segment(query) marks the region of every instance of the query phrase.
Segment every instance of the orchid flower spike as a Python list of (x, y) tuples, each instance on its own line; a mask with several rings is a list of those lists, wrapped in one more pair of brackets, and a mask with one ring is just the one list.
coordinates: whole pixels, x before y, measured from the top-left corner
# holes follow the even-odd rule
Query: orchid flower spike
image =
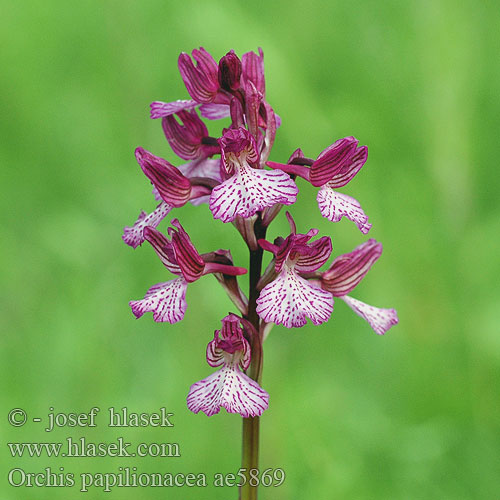
[(212, 190), (209, 206), (215, 219), (220, 219), (224, 222), (232, 222), (239, 216), (246, 218), (253, 216), (256, 212), (279, 203), (287, 205), (293, 204), (296, 200), (298, 188), (288, 174), (280, 170), (269, 171), (258, 168), (259, 156), (254, 137), (243, 127), (226, 130), (219, 141), (225, 170), (226, 180)]
[[(153, 285), (142, 299), (128, 302), (137, 319), (151, 311), (154, 321), (175, 323), (183, 319), (187, 308), (186, 293), (189, 284), (212, 273), (237, 308), (239, 316), (231, 314), (222, 319), (222, 325), (207, 346), (206, 357), (208, 364), (218, 370), (191, 386), (187, 399), (188, 408), (195, 413), (202, 411), (209, 416), (219, 413), (221, 408), (246, 418), (259, 416), (268, 408), (269, 396), (259, 385), (262, 372), (263, 342), (274, 324), (295, 328), (305, 326), (308, 319), (316, 326), (328, 321), (333, 311), (335, 297), (340, 297), (380, 335), (399, 322), (396, 310), (373, 307), (349, 296), (381, 254), (383, 246), (372, 238), (348, 253), (335, 258), (327, 271), (320, 270), (332, 255), (332, 240), (326, 236), (317, 238), (317, 228), (299, 234), (291, 214), (286, 211), (291, 233), (272, 242), (264, 239), (270, 225), (284, 207), (296, 203), (298, 192), (296, 177), (301, 177), (318, 189), (317, 201), (321, 215), (335, 223), (345, 217), (353, 222), (364, 235), (369, 232), (371, 225), (358, 200), (336, 191), (351, 182), (366, 162), (368, 149), (351, 136), (340, 139), (321, 152), (316, 159), (306, 158), (301, 149), (296, 149), (286, 164), (268, 161), (281, 120), (267, 101), (263, 51), (248, 52), (239, 57), (232, 49), (217, 61), (201, 46), (190, 53), (180, 53), (178, 67), (187, 92), (186, 99), (169, 102), (154, 101), (151, 105), (151, 118), (160, 119), (165, 137), (171, 149), (186, 163), (176, 166), (142, 148), (135, 150), (136, 160), (153, 187), (153, 195), (159, 204), (152, 213), (141, 212), (134, 226), (124, 227), (123, 241), (134, 248), (148, 241), (166, 268), (174, 275), (173, 279)], [(165, 235), (155, 228), (175, 208), (183, 207), (189, 203), (195, 205), (207, 204), (213, 218), (235, 225), (250, 251), (250, 273), (248, 296), (241, 290), (238, 277), (248, 271), (244, 268), (235, 266), (229, 250), (219, 250), (200, 254), (177, 219), (173, 219)], [(212, 137), (203, 119), (217, 120), (224, 118), (231, 119)], [(258, 419), (245, 421), (244, 440), (257, 431)], [(261, 272), (262, 250), (270, 252), (272, 257), (265, 271)], [(243, 470), (253, 470), (247, 463)]]
[(167, 269), (178, 277), (172, 280), (154, 285), (146, 293), (144, 299), (129, 302), (133, 313), (137, 318), (141, 317), (144, 313), (149, 311), (153, 312), (153, 319), (157, 322), (164, 322), (175, 323), (183, 319), (187, 306), (185, 295), (188, 284), (197, 280), (203, 275), (218, 273), (235, 276), (244, 274), (248, 271), (244, 268), (207, 261), (197, 252), (188, 235), (177, 219), (172, 219), (171, 224), (175, 227), (170, 227), (168, 231), (171, 240), (167, 239), (162, 233), (151, 227), (145, 227), (144, 232), (144, 238), (150, 243), (164, 265)]
[(260, 387), (258, 383), (242, 372), (249, 367), (251, 359), (250, 345), (244, 336), (240, 318), (234, 314), (230, 314), (222, 320), (222, 329), (215, 331), (213, 340), (208, 343), (206, 354), (207, 363), (213, 367), (221, 367), (218, 371), (191, 386), (187, 399), (187, 407), (195, 413), (202, 411), (208, 416), (219, 413), (221, 407), (225, 408), (228, 413), (237, 413), (246, 418), (260, 416), (268, 407), (269, 395)]
[(347, 295), (358, 285), (382, 253), (382, 244), (372, 238), (357, 247), (351, 252), (337, 257), (326, 272), (321, 273), (321, 285), (323, 289), (340, 298), (357, 314), (367, 321), (378, 335), (382, 335), (399, 321), (396, 310), (377, 308), (362, 302)]
[(261, 319), (268, 323), (282, 324), (288, 328), (305, 326), (307, 317), (312, 320), (313, 324), (318, 325), (328, 320), (333, 310), (333, 297), (331, 293), (301, 277), (301, 273), (309, 273), (318, 269), (329, 259), (332, 251), (332, 245), (330, 237), (323, 237), (311, 243), (308, 241), (318, 233), (318, 229), (311, 229), (305, 234), (296, 234), (296, 228), (292, 217), (287, 211), (287, 217), (291, 227), (291, 234), (278, 245), (272, 244), (265, 240), (259, 240), (260, 247), (274, 254), (277, 277), (263, 288), (257, 301), (257, 312)]
[(322, 216), (333, 222), (339, 222), (343, 216), (354, 222), (363, 234), (367, 234), (372, 225), (368, 223), (368, 219), (359, 202), (349, 196), (333, 190), (344, 186), (351, 181), (360, 170), (367, 160), (368, 151), (366, 146), (358, 146), (358, 140), (353, 137), (347, 137), (337, 141), (320, 153), (316, 160), (304, 158), (301, 151), (293, 154), (287, 165), (274, 162), (266, 162), (269, 167), (303, 177), (316, 187), (320, 187), (317, 197), (318, 206)]

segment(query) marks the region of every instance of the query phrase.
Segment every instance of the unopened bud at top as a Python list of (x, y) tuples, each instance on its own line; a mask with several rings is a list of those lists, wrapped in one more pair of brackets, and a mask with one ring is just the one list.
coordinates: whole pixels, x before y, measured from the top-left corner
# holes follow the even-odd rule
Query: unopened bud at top
[(220, 59), (218, 67), (218, 81), (221, 88), (227, 91), (237, 90), (240, 86), (240, 79), (242, 71), (242, 67), (241, 62), (237, 55), (232, 50)]

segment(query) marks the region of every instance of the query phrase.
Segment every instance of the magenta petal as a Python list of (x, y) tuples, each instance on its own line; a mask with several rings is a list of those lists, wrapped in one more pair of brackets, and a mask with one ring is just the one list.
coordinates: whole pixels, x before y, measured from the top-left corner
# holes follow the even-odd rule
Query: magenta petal
[(342, 170), (344, 166), (351, 163), (352, 156), (355, 152), (358, 141), (353, 137), (347, 137), (337, 141), (320, 153), (318, 157), (311, 166), (310, 173), (310, 181), (312, 185), (319, 187), (324, 185)]
[(143, 233), (144, 228), (148, 226), (157, 227), (158, 225), (172, 209), (172, 206), (162, 201), (152, 213), (148, 214), (144, 211), (142, 211), (133, 226), (128, 226), (124, 228), (124, 232), (122, 238), (126, 244), (135, 248), (143, 243), (145, 239)]
[(382, 253), (382, 244), (378, 243), (373, 238), (356, 247), (352, 252), (337, 257), (328, 270), (322, 274), (322, 287), (336, 296), (344, 296), (352, 291), (361, 281)]
[(184, 277), (188, 283), (193, 282), (202, 277), (205, 267), (205, 263), (192, 243), (189, 236), (177, 219), (173, 219), (170, 223), (178, 229), (169, 228), (169, 233), (172, 239), (172, 244), (176, 260)]
[(252, 136), (257, 138), (259, 135), (259, 114), (261, 106), (263, 102), (263, 94), (257, 90), (252, 82), (249, 82), (246, 89), (245, 106), (245, 113), (247, 125), (249, 131)]
[(214, 262), (206, 262), (205, 265), (203, 274), (224, 274), (230, 276), (239, 276), (248, 273), (248, 269), (232, 265), (222, 264)]
[(185, 295), (187, 287), (187, 282), (182, 278), (178, 278), (167, 282), (159, 283), (150, 288), (145, 295), (144, 299), (135, 301), (130, 301), (129, 304), (134, 315), (139, 318), (146, 312), (152, 311), (154, 321), (159, 322), (164, 322), (175, 323), (183, 319), (187, 306), (185, 299)]
[(210, 54), (203, 48), (192, 50), (192, 55), (197, 63), (196, 67), (188, 54), (184, 53), (180, 54), (178, 61), (179, 70), (182, 78), (191, 97), (199, 103), (208, 103), (214, 100), (219, 88), (218, 77), (218, 65)]
[(394, 309), (388, 309), (378, 308), (364, 303), (358, 300), (348, 296), (341, 297), (353, 311), (368, 322), (377, 334), (382, 335), (394, 325), (398, 323), (399, 321), (396, 310)]
[(344, 216), (355, 223), (360, 231), (364, 234), (368, 233), (372, 225), (368, 222), (368, 218), (362, 209), (358, 201), (351, 197), (334, 191), (327, 186), (323, 186), (319, 191), (317, 197), (318, 205), (322, 216), (333, 222), (338, 222)]
[(306, 254), (300, 256), (295, 265), (295, 270), (302, 272), (311, 272), (315, 271), (324, 265), (330, 257), (332, 250), (332, 243), (330, 237), (321, 237), (320, 239), (308, 244), (309, 252)]
[(224, 362), (224, 351), (220, 348), (217, 345), (218, 331), (216, 331), (214, 340), (213, 340), (207, 344), (206, 356), (207, 362), (210, 366), (215, 367), (221, 366)]
[(183, 110), (191, 109), (198, 105), (197, 101), (191, 100), (179, 100), (167, 103), (159, 101), (155, 101), (150, 104), (151, 111), (150, 115), (152, 119), (156, 119), (165, 117), (179, 112)]
[(350, 182), (363, 166), (367, 160), (368, 150), (366, 146), (363, 146), (358, 148), (348, 162), (344, 164), (342, 168), (328, 181), (327, 185), (331, 188), (335, 189), (343, 186)]
[(296, 175), (301, 177), (309, 181), (310, 172), (310, 168), (307, 166), (295, 164), (283, 164), (270, 161), (266, 161), (266, 165), (274, 169), (279, 169), (292, 175)]
[(180, 268), (177, 263), (172, 243), (159, 231), (148, 225), (144, 230), (144, 237), (151, 245), (166, 268), (172, 273), (180, 276), (182, 274)]
[(257, 383), (241, 372), (236, 367), (227, 365), (216, 372), (191, 386), (187, 399), (187, 407), (195, 413), (202, 411), (208, 416), (219, 413), (221, 407), (225, 408), (228, 413), (238, 413), (245, 418), (260, 416), (268, 408), (269, 396)]
[(264, 163), (267, 161), (275, 140), (277, 126), (276, 121), (276, 116), (272, 108), (267, 102), (263, 101), (263, 107), (265, 111), (265, 116), (264, 120), (265, 126), (264, 142), (263, 146), (261, 150), (261, 162)]
[(209, 205), (214, 217), (225, 222), (232, 222), (238, 215), (245, 218), (252, 216), (258, 211), (279, 203), (290, 205), (295, 203), (298, 191), (294, 181), (285, 173), (279, 170), (270, 171), (254, 169), (249, 166), (242, 166), (236, 170), (235, 175), (214, 188), (211, 195)]
[(249, 52), (242, 55), (242, 83), (246, 91), (250, 81), (258, 91), (263, 95), (265, 95), (264, 59), (263, 52), (260, 47), (258, 55), (253, 52)]
[(310, 283), (296, 274), (293, 270), (285, 266), (276, 279), (264, 287), (257, 301), (257, 313), (267, 323), (283, 324), (286, 328), (299, 327), (306, 325), (306, 318), (310, 318), (314, 325), (318, 325), (328, 320), (333, 310), (334, 299), (331, 294)]
[(219, 158), (213, 159), (204, 158), (195, 160), (179, 166), (178, 168), (181, 173), (188, 178), (197, 177), (206, 177), (220, 182), (222, 181), (221, 170), (221, 161)]
[(200, 106), (200, 110), (202, 117), (206, 118), (210, 120), (216, 120), (226, 118), (230, 116), (230, 106), (227, 104), (206, 103)]
[(198, 115), (195, 109), (189, 111), (185, 110), (177, 113), (177, 117), (182, 121), (182, 124), (178, 122), (176, 116), (172, 115), (163, 118), (162, 125), (165, 136), (175, 154), (186, 160), (193, 160), (202, 156), (208, 156), (205, 151), (210, 148), (202, 143), (203, 138), (208, 136), (208, 131), (205, 125)]
[(136, 158), (144, 173), (156, 188), (163, 200), (174, 207), (181, 207), (189, 201), (191, 192), (191, 183), (179, 170), (164, 159), (156, 156), (140, 147), (135, 150)]

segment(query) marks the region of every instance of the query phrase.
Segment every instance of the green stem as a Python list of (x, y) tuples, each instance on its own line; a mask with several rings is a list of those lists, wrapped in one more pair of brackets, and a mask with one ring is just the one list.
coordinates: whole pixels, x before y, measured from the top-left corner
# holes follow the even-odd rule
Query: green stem
[[(259, 293), (257, 289), (257, 284), (261, 276), (263, 250), (259, 247), (255, 250), (250, 250), (249, 283), (249, 298), (247, 319), (251, 322), (257, 334), (252, 336), (251, 341), (251, 362), (246, 374), (260, 384), (262, 375), (262, 341), (259, 326), (259, 317), (256, 311), (257, 304), (256, 303)], [(242, 451), (242, 467), (246, 480), (245, 484), (240, 488), (239, 495), (239, 500), (257, 500), (258, 486), (250, 484), (251, 476), (250, 472), (253, 468), (258, 470), (259, 448), (259, 417), (243, 418)], [(266, 228), (261, 226), (260, 218), (256, 221), (254, 230), (257, 240), (265, 237)]]

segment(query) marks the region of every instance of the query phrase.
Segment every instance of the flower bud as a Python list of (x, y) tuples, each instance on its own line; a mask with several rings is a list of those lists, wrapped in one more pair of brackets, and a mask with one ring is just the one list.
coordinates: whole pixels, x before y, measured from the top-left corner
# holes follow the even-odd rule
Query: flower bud
[(230, 91), (237, 90), (240, 86), (240, 79), (242, 71), (242, 67), (241, 62), (237, 55), (232, 50), (220, 59), (218, 69), (218, 79), (220, 87), (225, 90)]

